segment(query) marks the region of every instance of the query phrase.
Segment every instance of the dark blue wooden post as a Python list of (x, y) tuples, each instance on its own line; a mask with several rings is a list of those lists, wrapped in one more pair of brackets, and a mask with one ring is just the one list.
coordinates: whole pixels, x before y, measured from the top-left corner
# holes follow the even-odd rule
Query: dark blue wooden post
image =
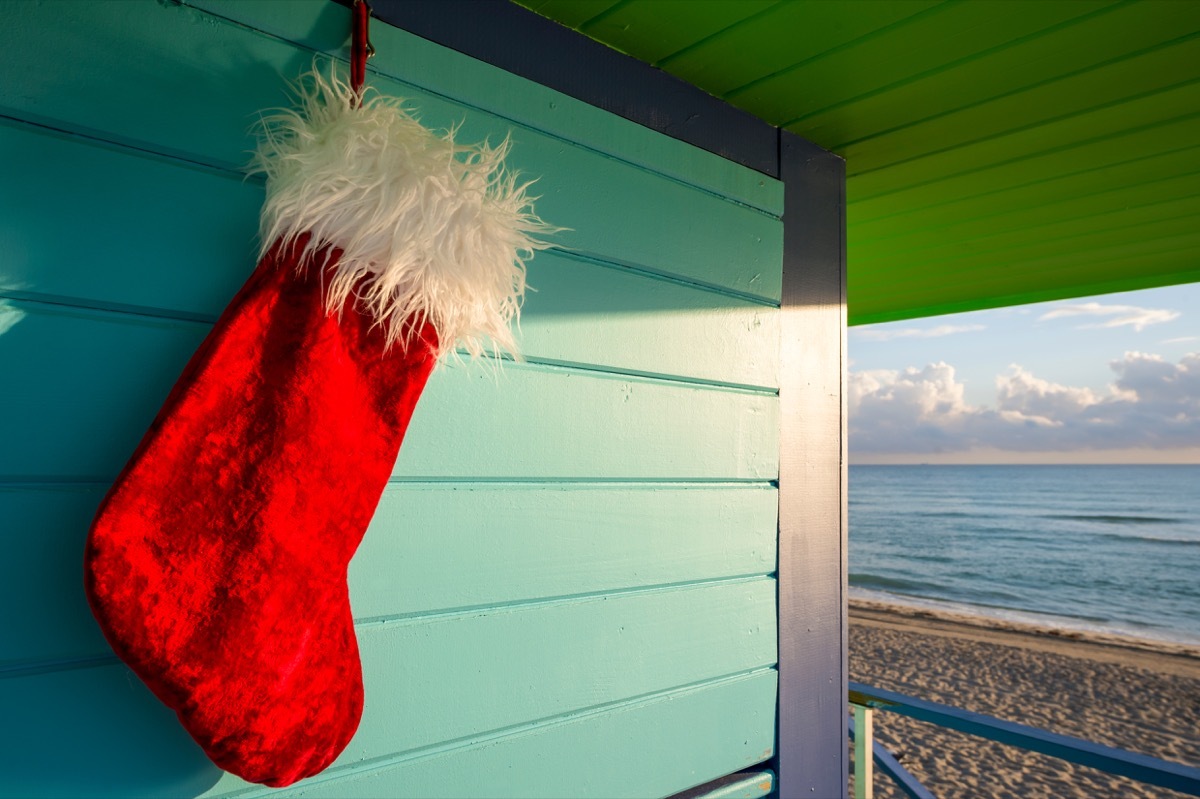
[(785, 183), (784, 248), (782, 307), (779, 553), (778, 557), (779, 687), (776, 765), (780, 797), (845, 797), (847, 787), (846, 532), (846, 420), (845, 399), (846, 350), (845, 161), (786, 131), (781, 135), (781, 177)]

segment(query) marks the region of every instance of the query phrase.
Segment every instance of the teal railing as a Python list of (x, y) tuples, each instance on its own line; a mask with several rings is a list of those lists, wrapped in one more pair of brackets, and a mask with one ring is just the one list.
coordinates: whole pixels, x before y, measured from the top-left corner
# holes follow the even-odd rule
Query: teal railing
[(854, 799), (871, 799), (873, 792), (874, 768), (877, 764), (911, 799), (933, 799), (933, 795), (873, 739), (873, 711), (879, 709), (897, 713), (922, 721), (1050, 756), (1186, 794), (1200, 797), (1200, 769), (1063, 735), (957, 708), (851, 682), (849, 686), (849, 701), (854, 713), (850, 728), (854, 743)]

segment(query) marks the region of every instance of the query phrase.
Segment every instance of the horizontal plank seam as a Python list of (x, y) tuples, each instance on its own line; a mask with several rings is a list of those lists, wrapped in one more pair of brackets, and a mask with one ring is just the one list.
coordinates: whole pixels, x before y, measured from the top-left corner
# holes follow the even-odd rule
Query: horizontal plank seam
[(199, 313), (156, 307), (89, 299), (89, 298), (5, 289), (0, 289), (0, 300), (21, 305), (47, 306), (72, 310), (83, 310), (106, 316), (135, 317), (208, 326), (214, 325), (218, 315)]
[(935, 76), (997, 53), (1059, 32), (1115, 10), (1132, 4), (1136, 0), (1124, 0), (1122, 2), (1100, 8), (1020, 36), (1016, 38), (944, 63), (869, 91), (839, 101), (819, 109), (811, 110), (800, 116), (785, 123), (780, 127), (788, 127), (811, 117), (853, 104)]
[[(778, 389), (774, 387), (731, 382), (691, 376), (623, 368), (613, 366), (550, 358), (526, 357), (519, 361), (507, 356), (501, 356), (498, 360), (513, 368), (527, 367), (546, 372), (564, 371), (608, 378), (694, 387), (717, 391), (766, 396), (778, 396)], [(0, 300), (11, 306), (32, 305), (87, 312), (101, 316), (113, 316), (125, 320), (149, 319), (210, 327), (217, 321), (215, 316), (147, 307), (7, 290), (0, 290)], [(469, 356), (465, 350), (457, 350), (458, 356)]]
[[(1022, 234), (1041, 228), (1052, 227), (1094, 218), (1100, 214), (1083, 215), (1056, 219), (1040, 224), (1022, 226), (1016, 231), (1007, 231), (989, 236), (971, 238), (972, 250), (969, 256), (953, 253), (934, 254), (930, 252), (947, 246), (961, 244), (963, 240), (953, 240), (897, 251), (891, 255), (924, 253), (912, 271), (927, 273), (932, 265), (952, 262), (959, 265), (955, 271), (964, 271), (975, 259), (1034, 248), (1041, 251), (1048, 245), (1079, 239), (1083, 240), (1081, 246), (1071, 249), (1069, 254), (1078, 255), (1094, 250), (1107, 250), (1117, 245), (1109, 243), (1092, 245), (1088, 243), (1093, 237), (1121, 232), (1128, 236), (1130, 232), (1156, 225), (1195, 219), (1195, 211), (1190, 211), (1172, 216), (1166, 215), (1127, 224), (1102, 223), (1093, 229), (1038, 238), (1032, 241), (1009, 241), (1005, 238), (1016, 232)], [(1169, 200), (1130, 205), (1102, 214), (1106, 216), (1181, 202), (1179, 197)], [(856, 266), (864, 266), (872, 262), (889, 261), (888, 255), (874, 258), (856, 259)], [(984, 248), (976, 245), (982, 237), (996, 240), (993, 246)], [(1018, 257), (1020, 262), (1043, 257), (1035, 255)], [(1134, 237), (1138, 241), (1145, 241), (1150, 238), (1144, 234)], [(887, 273), (896, 274), (898, 270), (884, 268)], [(1004, 260), (1011, 262), (1018, 260), (1009, 255)], [(1191, 201), (1196, 197), (1187, 197), (1182, 201)], [(1187, 174), (1200, 174), (1199, 170)], [(1162, 240), (1157, 234), (1154, 239)], [(1186, 173), (1176, 177), (1186, 177)]]
[[(478, 617), (510, 612), (541, 609), (546, 607), (590, 603), (616, 598), (703, 589), (728, 585), (749, 584), (773, 580), (772, 573), (760, 573), (600, 591), (544, 598), (515, 600), (509, 602), (354, 619), (355, 630), (399, 627), (433, 623), (465, 617)], [(13, 679), (71, 670), (108, 667), (121, 662), (115, 654), (107, 653), (63, 658), (17, 661), (0, 665), (0, 679)]]
[(774, 572), (756, 572), (745, 574), (624, 588), (612, 589), (531, 599), (521, 599), (504, 602), (437, 610), (363, 618), (354, 620), (356, 629), (384, 627), (409, 626), (469, 616), (474, 617), (514, 611), (522, 611), (562, 605), (588, 604), (613, 598), (620, 598), (704, 589), (722, 586), (757, 583), (773, 579)]
[[(416, 749), (366, 759), (349, 765), (331, 768), (305, 781), (303, 786), (346, 780), (462, 750), (498, 743), (600, 715), (634, 709), (641, 705), (649, 705), (755, 678), (775, 670), (770, 666), (763, 666), (609, 702), (569, 711), (489, 731), (485, 733), (441, 742)], [(276, 791), (258, 786), (219, 795), (216, 799), (254, 799), (271, 796)]]
[(57, 672), (85, 669), (108, 667), (120, 663), (119, 658), (111, 652), (106, 654), (64, 658), (11, 662), (0, 665), (0, 680), (22, 678)]
[[(1045, 221), (1034, 224), (1022, 224), (1011, 229), (991, 234), (987, 237), (997, 238), (1016, 232), (1025, 233), (1029, 231), (1092, 219), (1098, 216), (1105, 216), (1162, 206), (1190, 202), (1196, 199), (1195, 193), (1133, 204), (1123, 204), (1103, 212), (1056, 216), (1040, 215)], [(1047, 202), (1040, 205), (1031, 204), (997, 213), (957, 220), (940, 225), (927, 228), (922, 232), (931, 232), (987, 219), (992, 219), (1054, 206), (1076, 203), (1083, 199), (1090, 200), (1110, 194), (1118, 197), (1127, 193), (1129, 186), (1089, 193), (1085, 198), (1075, 196)], [(977, 241), (977, 236), (964, 239), (942, 239), (931, 245), (925, 243), (902, 249), (894, 249), (889, 252), (889, 256), (921, 252), (950, 243), (960, 243), (964, 241)], [(1165, 177), (1137, 183), (1138, 190), (1157, 184), (1200, 175), (1200, 169), (1176, 172)], [(856, 265), (867, 263), (880, 258), (867, 258), (860, 256), (856, 258)], [(887, 238), (895, 238), (912, 232), (905, 231)], [(1100, 229), (1107, 232), (1112, 229), (1106, 226)], [(1155, 222), (1164, 220), (1156, 217)]]
[(16, 127), (28, 127), (41, 134), (72, 140), (76, 140), (88, 146), (93, 146), (189, 169), (195, 169), (221, 177), (260, 186), (265, 185), (265, 177), (258, 174), (247, 174), (245, 167), (214, 159), (206, 159), (196, 154), (184, 154), (178, 151), (170, 152), (154, 148), (150, 143), (95, 130), (84, 126), (72, 126), (67, 120), (54, 120), (53, 124), (45, 118), (32, 119), (18, 116), (0, 109), (0, 123)]
[[(779, 301), (764, 295), (757, 295), (683, 277), (676, 274), (605, 258), (594, 254), (587, 254), (551, 246), (547, 251), (565, 259), (614, 270), (708, 294), (714, 294), (773, 309), (781, 307)], [(149, 306), (102, 301), (84, 297), (4, 289), (0, 289), (0, 298), (124, 313), (175, 320), (213, 323), (218, 316), (207, 314)], [(255, 251), (248, 246), (247, 255)]]
[[(800, 69), (808, 65), (860, 46), (873, 40), (889, 36), (897, 31), (915, 24), (923, 23), (927, 17), (939, 15), (954, 7), (953, 3), (943, 0), (941, 2), (864, 33), (850, 40), (821, 51), (801, 60), (753, 79), (723, 92), (721, 98), (729, 100), (766, 82)], [(797, 120), (791, 120), (778, 126), (785, 129)]]
[[(531, 131), (566, 144), (627, 165), (638, 170), (775, 219), (780, 218), (781, 213), (707, 187), (694, 184), (672, 175), (587, 144), (569, 138), (531, 123), (507, 116), (495, 110), (484, 108), (470, 101), (415, 82), (411, 80), (382, 70), (374, 66), (368, 66), (368, 72), (449, 102), (457, 106), (503, 121), (520, 128)], [(288, 45), (298, 50), (314, 55), (337, 60), (341, 64), (348, 65), (347, 59), (309, 46), (286, 37), (263, 30), (247, 23), (189, 3), (184, 0), (178, 0), (182, 6), (221, 22)], [(763, 175), (762, 179), (770, 179)]]
[[(458, 490), (476, 488), (490, 490), (499, 488), (512, 489), (622, 489), (655, 490), (684, 488), (702, 490), (750, 489), (754, 490), (777, 489), (778, 480), (755, 478), (637, 478), (622, 477), (570, 478), (464, 477), (392, 476), (388, 482), (389, 486), (424, 490), (435, 489)], [(0, 490), (90, 490), (107, 489), (114, 479), (94, 476), (51, 476), (0, 475)]]
[[(727, 392), (765, 396), (778, 396), (778, 388), (774, 387), (731, 382), (698, 377), (624, 368), (566, 360), (535, 357), (523, 358), (522, 364), (541, 368), (545, 371), (565, 370), (575, 373), (585, 373), (624, 380), (636, 380), (640, 382), (667, 383), (674, 385), (682, 385)], [(502, 360), (508, 364), (521, 365), (511, 358), (502, 356)]]
[(771, 3), (765, 8), (695, 41), (691, 42), (672, 52), (662, 56), (651, 65), (669, 71), (668, 65), (673, 61), (726, 37), (739, 29), (756, 23), (763, 17), (777, 12), (784, 7), (783, 3), (777, 1)]
[(774, 489), (778, 487), (778, 479), (717, 477), (675, 478), (649, 477), (645, 478), (615, 477), (560, 478), (556, 477), (498, 477), (476, 476), (472, 477), (456, 476), (446, 477), (424, 476), (392, 476), (389, 480), (389, 485), (403, 485), (424, 488), (446, 487), (450, 488), (479, 486), (489, 488), (497, 487), (514, 488), (573, 488), (577, 489), (600, 488), (615, 488), (657, 490), (667, 488), (724, 489)]
[[(703, 281), (645, 265), (613, 259), (597, 253), (555, 245), (545, 249), (561, 257), (634, 274), (647, 278), (774, 308), (780, 307), (779, 300), (771, 296), (742, 291), (718, 284)], [(161, 153), (112, 139), (105, 139), (77, 131), (0, 114), (0, 121), (33, 128), (46, 135), (54, 135), (72, 139), (79, 139), (90, 146), (96, 146), (188, 168), (196, 168), (242, 182), (262, 186), (265, 181), (262, 175), (249, 175), (235, 168), (212, 162), (204, 162)], [(156, 309), (146, 309), (152, 311), (149, 315), (165, 315)]]
[[(1120, 167), (1124, 167), (1141, 162), (1176, 155), (1196, 148), (1196, 144), (1189, 144), (1184, 146), (1154, 153), (1100, 164), (1066, 172), (1052, 174), (1022, 183), (1004, 186), (979, 193), (962, 196), (921, 206), (909, 205), (900, 210), (875, 217), (852, 220), (854, 226), (874, 223), (907, 215), (913, 215), (933, 209), (949, 205), (959, 205), (999, 194), (1027, 189), (1044, 184)], [(901, 234), (862, 239), (863, 243), (887, 240)], [(982, 216), (972, 217), (962, 221), (974, 221), (988, 218), (994, 215), (990, 213)], [(848, 202), (848, 209), (852, 208), (856, 201)], [(1021, 208), (1030, 207), (1043, 207), (1022, 205)], [(1051, 205), (1058, 201), (1044, 204)], [(902, 233), (909, 232), (906, 228)]]
[(1192, 33), (1136, 50), (1057, 75), (970, 103), (940, 112), (865, 136), (837, 144), (833, 149), (845, 148), (893, 134), (902, 130), (976, 108), (1049, 85), (1126, 61), (1183, 44), (1198, 37), (1200, 33)]
[[(1200, 112), (1194, 112), (1123, 129), (1084, 139), (1076, 140), (1060, 145), (1022, 154), (1018, 156), (989, 162), (978, 166), (929, 179), (915, 182), (867, 196), (856, 196), (854, 203), (866, 202), (959, 178), (1047, 156), (1059, 154), (1106, 141), (1125, 137), (1167, 126), (1200, 118)], [(846, 177), (849, 186), (854, 180), (870, 172)], [(1188, 83), (1200, 83), (1199, 78)]]
[(639, 264), (613, 259), (597, 253), (554, 245), (545, 250), (567, 259), (634, 274), (638, 276), (685, 287), (691, 289), (777, 309), (781, 306), (780, 300), (771, 296), (739, 290)]
[(982, 306), (977, 299), (940, 302), (932, 305), (900, 312), (890, 311), (864, 313), (851, 317), (848, 324), (854, 326), (955, 313), (984, 308), (995, 308), (1065, 299), (1073, 299), (1095, 295), (1196, 282), (1200, 282), (1200, 269), (1182, 271), (1169, 270), (1151, 274), (1148, 279), (1144, 272), (1137, 277), (1112, 280), (1104, 280), (1074, 284), (1074, 288), (1060, 287), (1029, 293), (986, 296), (987, 304)]
[[(1161, 94), (1200, 83), (1200, 78), (1192, 78), (1150, 91), (1142, 92), (1133, 97), (1124, 97), (1040, 120), (973, 139), (964, 139), (943, 147), (937, 148), (890, 162), (881, 166), (848, 175), (848, 179), (856, 179), (929, 158), (935, 158), (939, 156), (1045, 127), (1078, 117), (1136, 102)], [(1082, 143), (1093, 143), (1121, 135), (1126, 135), (1127, 131), (1118, 132), (1087, 140)], [(1155, 127), (1178, 120), (1176, 118), (1162, 123), (1156, 122), (1142, 128)], [(1046, 152), (1054, 152), (1064, 148), (1059, 147)], [(1034, 156), (1022, 156), (1018, 161)], [(1068, 149), (1078, 145), (1070, 144)]]

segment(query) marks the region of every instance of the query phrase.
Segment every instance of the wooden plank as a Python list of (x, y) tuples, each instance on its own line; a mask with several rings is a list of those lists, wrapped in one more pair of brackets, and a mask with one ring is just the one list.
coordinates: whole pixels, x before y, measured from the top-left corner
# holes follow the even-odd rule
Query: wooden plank
[[(0, 276), (0, 291), (16, 297), (38, 296), (66, 303), (96, 304), (199, 319), (215, 319), (253, 267), (260, 188), (228, 174), (210, 173), (27, 128), (0, 125), (0, 152), (21, 153), (6, 164), (13, 191), (0, 190), (0, 214), (10, 222), (0, 232), (0, 248), (20, 254)], [(521, 327), (523, 352), (530, 359), (771, 388), (777, 385), (778, 311), (770, 306), (546, 251), (530, 262), (528, 294)], [(47, 168), (58, 175), (89, 174), (94, 178), (65, 193), (60, 179), (46, 179)], [(138, 219), (137, 257), (131, 257), (130, 219)], [(71, 235), (60, 234), (65, 220), (70, 220)]]
[[(38, 75), (34, 84), (0, 86), (0, 105), (10, 115), (41, 121), (57, 121), (142, 143), (150, 149), (216, 161), (228, 167), (240, 167), (252, 142), (247, 128), (261, 110), (286, 103), (284, 84), (311, 66), (314, 51), (347, 57), (349, 10), (322, 0), (205, 2), (215, 13), (178, 3), (53, 0), (49, 3), (6, 8), (6, 23), (0, 31), (0, 45), (9, 63), (26, 65)], [(377, 24), (371, 33), (378, 50), (370, 82), (382, 91), (412, 100), (427, 123), (438, 128), (467, 116), (487, 118), (494, 138), (515, 124), (542, 131), (562, 143), (577, 140), (591, 150), (626, 160), (776, 215), (783, 205), (779, 182), (698, 148), (666, 138), (643, 127), (389, 26)], [(139, 59), (121, 57), (131, 41), (139, 42)], [(72, 66), (85, 61), (94, 68), (82, 73)], [(171, 107), (171, 115), (156, 112)]]
[(778, 397), (656, 381), (509, 366), (497, 379), (484, 365), (467, 368), (450, 367), (434, 376), (414, 414), (394, 475), (411, 478), (512, 478), (544, 480), (632, 479), (737, 480), (774, 480), (778, 473)]
[(197, 796), (213, 786), (224, 773), (214, 765), (180, 725), (174, 713), (162, 703), (122, 664), (103, 667), (58, 671), (19, 678), (0, 679), (0, 707), (4, 707), (4, 723), (0, 725), (0, 764), (5, 778), (0, 783), (0, 797), (10, 799), (47, 796), (86, 799), (130, 799), (172, 796)]
[(478, 606), (774, 572), (776, 491), (769, 486), (693, 487), (650, 485), (643, 487), (577, 486), (520, 488), (511, 486), (393, 486), (387, 491), (350, 571), (352, 605), (358, 618), (420, 613), (440, 609)]
[(776, 659), (775, 580), (763, 579), (602, 596), (540, 605), (508, 607), (359, 628), (367, 702), (359, 732), (336, 763), (342, 765), (486, 733), (523, 723), (544, 720), (621, 700), (773, 665)]
[[(1091, 257), (1102, 257), (1123, 252), (1132, 254), (1161, 249), (1180, 248), (1197, 235), (1196, 215), (1184, 205), (1177, 214), (1167, 215), (1166, 209), (1156, 206), (1146, 212), (1143, 219), (1128, 219), (1123, 212), (1108, 218), (1101, 215), (1072, 224), (1048, 225), (1024, 235), (1019, 232), (980, 241), (978, 245), (955, 243), (943, 248), (931, 248), (891, 262), (878, 258), (890, 275), (909, 274), (918, 278), (931, 273), (961, 275), (969, 281), (972, 274), (983, 275), (1005, 273), (1011, 264), (1023, 268), (1066, 266)], [(938, 285), (948, 285), (959, 281), (940, 279)], [(1191, 204), (1200, 205), (1200, 192)]]
[[(1048, 35), (1030, 38), (971, 61), (868, 97), (856, 98), (851, 109), (843, 106), (811, 115), (794, 128), (798, 134), (821, 138), (834, 150), (847, 156), (851, 169), (859, 169), (859, 161), (870, 157), (854, 147), (850, 140), (897, 135), (901, 138), (917, 133), (918, 123), (930, 135), (963, 134), (956, 124), (936, 133), (924, 126), (966, 107), (1057, 81), (1074, 73), (1162, 46), (1186, 31), (1195, 30), (1200, 18), (1200, 11), (1193, 3), (1157, 3), (1152, 13), (1159, 23), (1144, 24), (1148, 7), (1143, 3), (1115, 3), (1096, 13), (1076, 19), (1071, 26)], [(832, 124), (849, 125), (842, 136), (832, 136), (829, 131)], [(873, 168), (878, 165), (871, 160), (860, 168)]]
[[(797, 117), (803, 120), (810, 112), (849, 104), (854, 97), (867, 96), (929, 73), (948, 69), (984, 52), (1034, 34), (1052, 26), (1103, 7), (1113, 0), (1006, 0), (1002, 2), (947, 3), (912, 24), (899, 25), (831, 51), (728, 95), (765, 118), (772, 119), (799, 133), (804, 125), (793, 127)], [(838, 127), (822, 131), (821, 142), (845, 141), (846, 134)], [(936, 47), (921, 46), (916, 42), (938, 42)]]
[[(357, 619), (392, 618), (445, 610), (491, 606), (774, 572), (776, 491), (768, 486), (685, 487), (664, 485), (626, 486), (590, 485), (562, 486), (452, 485), (389, 485), (349, 572), (352, 608)], [(103, 657), (109, 650), (84, 600), (80, 568), (86, 533), (107, 486), (66, 485), (0, 489), (0, 606), (26, 609), (11, 616), (0, 639), (0, 664), (28, 668), (57, 661)]]
[(0, 486), (0, 607), (9, 609), (0, 641), (0, 675), (16, 666), (108, 656), (110, 650), (90, 612), (83, 589), (83, 554), (87, 531), (106, 487), (81, 485), (64, 485), (31, 489)]
[[(513, 149), (509, 165), (523, 174), (537, 178), (538, 212), (552, 223), (573, 229), (552, 236), (554, 243), (578, 253), (737, 292), (771, 303), (778, 299), (781, 228), (777, 219), (599, 154), (526, 129), (512, 131)], [(452, 125), (461, 120), (460, 140), (469, 141), (504, 136), (510, 125), (478, 113), (463, 120), (464, 109), (431, 97), (419, 101), (424, 121), (433, 127)], [(17, 162), (14, 187), (36, 183), (46, 184), (46, 163), (23, 158)], [(138, 190), (145, 193), (131, 200), (135, 207), (158, 195), (159, 189), (135, 185), (137, 175), (109, 184), (119, 195)], [(238, 159), (253, 144), (239, 135), (248, 122), (235, 111), (208, 114), (239, 133)], [(248, 194), (229, 211), (241, 211), (234, 223), (253, 233), (258, 214)], [(252, 38), (247, 45), (265, 42), (274, 49), (285, 46), (274, 40)], [(165, 104), (165, 98), (147, 98), (151, 106)], [(245, 240), (238, 240), (235, 253), (247, 249)], [(242, 36), (251, 35), (228, 24), (224, 25)], [(130, 209), (114, 206), (113, 211), (123, 211), (127, 221)], [(660, 208), (676, 209), (672, 214), (658, 214)], [(128, 76), (129, 80), (141, 82), (140, 76)], [(164, 190), (174, 188), (169, 180)]]
[(774, 787), (774, 776), (772, 772), (756, 769), (734, 773), (681, 793), (677, 794), (669, 799), (754, 799), (770, 795)]
[[(1143, 94), (1158, 92), (1186, 78), (1200, 59), (1200, 39), (1193, 39), (1174, 46), (1151, 50), (1138, 56), (1109, 63), (994, 99), (846, 147), (843, 152), (848, 164), (853, 163), (855, 172), (864, 172), (973, 141), (999, 135), (1019, 127), (1028, 127), (1105, 105), (1127, 101)], [(1181, 4), (1181, 10), (1191, 8), (1190, 4)]]
[(677, 376), (720, 384), (773, 389), (778, 386), (779, 309), (773, 307), (577, 260), (569, 260), (549, 252), (540, 253), (529, 269), (530, 292), (523, 308), (518, 341), (525, 356), (539, 361), (602, 366), (617, 371), (670, 377)]
[[(1094, 193), (1057, 201), (1040, 202), (1033, 200), (1027, 205), (977, 218), (946, 224), (933, 229), (914, 231), (909, 235), (895, 235), (883, 240), (855, 244), (854, 255), (856, 267), (872, 258), (881, 256), (889, 247), (895, 257), (942, 246), (961, 246), (971, 240), (985, 244), (1017, 235), (1036, 237), (1039, 229), (1052, 227), (1062, 230), (1075, 230), (1094, 223), (1103, 227), (1120, 220), (1145, 221), (1185, 213), (1197, 199), (1197, 177), (1200, 173), (1200, 146), (1188, 155), (1178, 154), (1169, 161), (1182, 167), (1163, 179), (1150, 179), (1143, 185), (1116, 185)], [(1026, 190), (1027, 196), (1036, 194), (1035, 190)]]
[(6, 176), (0, 188), (0, 215), (9, 222), (0, 229), (0, 248), (10, 256), (0, 274), (0, 291), (36, 293), (54, 298), (81, 298), (115, 306), (142, 306), (180, 315), (215, 318), (254, 268), (259, 210), (263, 200), (263, 188), (237, 174), (206, 170), (178, 162), (28, 126), (0, 124), (0, 168)]
[(530, 729), (519, 729), (503, 737), (393, 762), (372, 763), (353, 771), (330, 772), (328, 780), (315, 779), (283, 792), (249, 794), (254, 797), (271, 795), (337, 799), (377, 799), (381, 796), (421, 799), (460, 799), (465, 796), (511, 797), (515, 799), (560, 799), (564, 796), (601, 799), (668, 795), (697, 782), (762, 761), (771, 754), (776, 675), (772, 670), (709, 685), (674, 692)]
[(861, 224), (899, 213), (907, 213), (933, 206), (944, 208), (967, 199), (1073, 174), (1129, 162), (1131, 152), (1146, 157), (1190, 148), (1200, 136), (1200, 116), (1186, 118), (1149, 128), (1129, 130), (1119, 135), (1090, 140), (1066, 150), (1045, 153), (939, 180), (930, 180), (920, 185), (869, 199), (854, 199), (858, 190), (858, 178), (847, 182), (852, 199), (847, 208), (849, 223), (856, 231)]
[(781, 798), (846, 795), (847, 747), (845, 739), (846, 641), (846, 423), (845, 164), (840, 159), (790, 134), (784, 134), (781, 153), (787, 191), (785, 285), (782, 328), (781, 385), (779, 558), (780, 678), (777, 773)]
[(1110, 143), (1148, 130), (1153, 131), (1162, 149), (1194, 144), (1177, 124), (1194, 120), (1200, 115), (1186, 113), (1195, 87), (1190, 82), (1157, 92), (1141, 95), (1073, 115), (967, 143), (853, 176), (855, 201), (884, 197), (909, 188), (957, 178), (969, 178), (988, 168), (1009, 168), (1046, 158), (1074, 163), (1078, 153), (1098, 144)]
[(577, 27), (591, 19), (611, 9), (615, 5), (619, 5), (618, 0), (541, 0), (530, 6), (533, 10), (552, 17), (562, 24), (572, 27)]
[[(964, 238), (1003, 228), (1000, 220), (993, 229), (992, 218), (1029, 211), (1035, 215), (1028, 221), (1043, 221), (1051, 213), (1044, 207), (1072, 202), (1082, 216), (1093, 212), (1092, 202), (1113, 203), (1122, 208), (1127, 202), (1142, 203), (1161, 197), (1189, 196), (1195, 190), (1194, 174), (1200, 170), (1200, 146), (1156, 152), (1134, 151), (1117, 161), (1063, 175), (1044, 176), (1033, 181), (936, 206), (936, 221), (932, 225), (928, 217), (934, 209), (929, 207), (906, 210), (875, 220), (854, 222), (855, 250), (884, 241), (895, 241), (898, 248), (903, 246), (905, 237), (953, 236), (961, 229)], [(1058, 216), (1069, 216), (1069, 211), (1063, 210)]]
[[(395, 470), (397, 477), (562, 480), (606, 479), (695, 480), (774, 480), (777, 474), (776, 395), (563, 369), (509, 364), (497, 372), (484, 363), (471, 366), (446, 365), (434, 374), (415, 413)], [(11, 324), (0, 348), (0, 372), (7, 377), (6, 412), (0, 420), (0, 478), (112, 480), (126, 461), (208, 328), (204, 325), (30, 303), (11, 303)]]
[[(466, 613), (360, 628), (358, 632), (367, 700), (358, 734), (335, 764), (335, 769), (404, 753), (414, 756), (442, 743), (494, 737), (521, 725), (552, 726), (609, 705), (769, 667), (775, 660), (774, 580), (765, 579), (598, 597), (585, 600)], [(0, 751), (19, 760), (5, 773), (12, 785), (30, 784), (24, 770), (54, 754), (84, 746), (87, 735), (103, 737), (112, 725), (114, 741), (158, 735), (170, 742), (176, 722), (122, 665), (114, 665), (0, 679), (0, 706), (6, 707), (6, 731), (21, 731), (20, 740)], [(758, 740), (769, 740), (772, 713), (757, 713)], [(220, 775), (214, 790), (224, 793), (246, 785), (232, 776)], [(136, 750), (117, 758), (131, 770), (141, 769)], [(103, 785), (108, 769), (98, 765), (87, 774), (94, 784)], [(188, 746), (171, 745), (175, 763), (188, 757)], [(164, 747), (148, 747), (151, 756)], [(209, 780), (212, 771), (198, 769)]]
[[(592, 36), (623, 52), (636, 53), (640, 59), (653, 64), (765, 10), (774, 4), (770, 0), (658, 0), (653, 3), (624, 3), (582, 29), (588, 36)], [(566, 19), (558, 8), (551, 9), (539, 4), (535, 10), (566, 24)], [(657, 23), (663, 17), (672, 21), (668, 28)]]
[[(778, 70), (781, 64), (801, 63), (914, 16), (934, 10), (939, 5), (933, 0), (899, 0), (895, 2), (862, 4), (853, 14), (848, 14), (840, 2), (779, 3), (771, 10), (662, 61), (661, 67), (720, 96)], [(767, 120), (776, 124), (786, 120)]]

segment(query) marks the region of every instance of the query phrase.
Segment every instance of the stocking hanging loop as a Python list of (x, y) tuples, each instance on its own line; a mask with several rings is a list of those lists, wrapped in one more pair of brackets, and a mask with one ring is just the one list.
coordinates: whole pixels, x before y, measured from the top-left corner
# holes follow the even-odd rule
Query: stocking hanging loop
[(371, 13), (371, 8), (365, 0), (354, 0), (352, 11), (351, 86), (356, 95), (361, 95), (362, 89), (365, 78), (366, 61), (375, 55), (375, 50), (369, 39), (369, 21)]

